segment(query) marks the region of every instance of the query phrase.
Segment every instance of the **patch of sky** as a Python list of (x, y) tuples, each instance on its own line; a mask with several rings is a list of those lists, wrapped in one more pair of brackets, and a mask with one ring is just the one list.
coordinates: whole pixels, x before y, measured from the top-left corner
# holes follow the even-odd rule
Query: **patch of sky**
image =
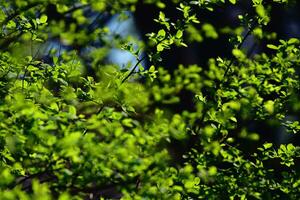
[[(129, 17), (125, 20), (119, 20), (120, 15), (117, 15), (113, 16), (111, 20), (109, 21), (107, 25), (110, 30), (113, 34), (116, 34), (123, 38), (127, 37), (128, 36), (132, 36), (140, 40), (142, 38), (141, 37), (136, 26), (133, 15), (131, 12), (126, 12), (125, 14)], [(135, 56), (129, 52), (128, 51), (117, 48), (112, 48), (108, 56), (108, 62), (110, 62), (119, 66), (123, 68), (129, 65), (133, 67), (137, 60)], [(145, 67), (145, 61), (140, 64), (144, 67)], [(139, 56), (143, 58), (144, 55)], [(135, 49), (138, 46), (134, 46)]]

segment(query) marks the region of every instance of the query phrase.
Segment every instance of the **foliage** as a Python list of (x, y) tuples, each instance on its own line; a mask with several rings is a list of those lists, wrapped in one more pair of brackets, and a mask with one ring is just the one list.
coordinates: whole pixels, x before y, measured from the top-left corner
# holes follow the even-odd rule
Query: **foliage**
[[(94, 27), (95, 21), (102, 20), (101, 15), (120, 14), (120, 20), (127, 19), (126, 11), (135, 12), (137, 0), (108, 1), (84, 0), (68, 1), (44, 0), (12, 1), (0, 0), (0, 88), (0, 199), (97, 199), (101, 198), (144, 199), (300, 199), (300, 175), (299, 166), (300, 148), (296, 143), (279, 144), (264, 139), (265, 132), (257, 133), (252, 131), (251, 124), (268, 123), (272, 126), (284, 128), (292, 136), (300, 134), (299, 118), (287, 118), (299, 112), (299, 89), (300, 43), (299, 39), (280, 40), (267, 45), (271, 53), (260, 53), (250, 58), (242, 44), (250, 34), (257, 40), (270, 38), (270, 34), (263, 29), (272, 20), (268, 14), (273, 4), (290, 2), (274, 0), (271, 4), (261, 0), (253, 0), (254, 15), (235, 16), (242, 22), (239, 27), (220, 30), (198, 17), (198, 13), (207, 10), (213, 13), (215, 8), (238, 4), (237, 0), (223, 0), (173, 1), (168, 3), (176, 6), (180, 19), (169, 19), (164, 10), (166, 4), (161, 1), (146, 1), (142, 3), (153, 4), (161, 10), (155, 20), (161, 28), (148, 34), (148, 41), (143, 42), (133, 36), (122, 38), (104, 25)], [(231, 34), (232, 58), (211, 58), (206, 66), (191, 65), (187, 66), (180, 65), (172, 73), (160, 66), (163, 52), (171, 51), (175, 47), (185, 47), (195, 42), (201, 43), (207, 39), (217, 39), (220, 34)], [(136, 62), (122, 68), (105, 60), (111, 48), (123, 49), (135, 55)], [(47, 43), (58, 40), (65, 46), (71, 46), (73, 50), (61, 50), (62, 46), (52, 49), (47, 56), (43, 57)], [(188, 95), (183, 97), (182, 93), (192, 94), (190, 109), (176, 112), (172, 108), (177, 107), (187, 101)], [(150, 59), (151, 68), (142, 67), (142, 61)], [(48, 10), (54, 6), (57, 18), (50, 16)], [(99, 13), (94, 20), (88, 12)], [(101, 45), (86, 48), (96, 43)]]

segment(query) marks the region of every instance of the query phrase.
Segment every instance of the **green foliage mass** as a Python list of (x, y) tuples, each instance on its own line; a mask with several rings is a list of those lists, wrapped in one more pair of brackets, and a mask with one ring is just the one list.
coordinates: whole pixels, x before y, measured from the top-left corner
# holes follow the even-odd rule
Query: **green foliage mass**
[[(223, 0), (173, 1), (168, 3), (176, 6), (180, 18), (174, 22), (163, 12), (166, 5), (163, 1), (143, 1), (143, 3), (156, 5), (161, 11), (154, 20), (162, 27), (148, 34), (148, 41), (143, 42), (133, 36), (122, 38), (103, 25), (91, 31), (86, 28), (92, 20), (84, 14), (83, 9), (88, 8), (95, 12), (120, 15), (120, 20), (127, 19), (125, 10), (135, 12), (137, 0), (78, 0), (68, 1), (46, 0), (18, 0), (12, 1), (0, 0), (0, 199), (112, 199), (116, 198), (129, 199), (300, 199), (300, 172), (299, 167), (300, 147), (292, 143), (278, 145), (262, 139), (264, 133), (254, 133), (246, 125), (251, 122), (264, 123), (283, 128), (292, 136), (299, 134), (299, 121), (289, 121), (286, 117), (300, 112), (299, 93), (300, 40), (295, 38), (275, 41), (267, 45), (272, 53), (263, 53), (250, 57), (242, 46), (246, 38), (252, 34), (256, 40), (275, 38), (263, 28), (272, 20), (267, 13), (273, 8), (263, 0), (252, 0), (254, 15), (235, 16), (241, 20), (240, 27), (219, 29), (197, 17), (198, 13), (204, 10), (214, 12), (215, 8), (238, 4), (237, 0)], [(223, 34), (232, 36), (232, 58), (211, 58), (205, 68), (195, 65), (186, 66), (180, 65), (170, 73), (160, 65), (161, 54), (177, 46), (183, 48), (193, 43), (200, 43), (208, 39), (216, 39)], [(46, 62), (39, 56), (49, 40), (57, 38), (63, 43), (75, 47), (84, 47), (94, 41), (101, 40), (101, 47), (92, 49), (79, 57), (77, 51), (61, 51), (57, 48), (50, 52), (51, 62)], [(136, 58), (136, 63), (130, 63), (121, 70), (121, 66), (109, 63), (104, 60), (112, 48), (122, 49), (131, 52)], [(177, 112), (171, 109), (186, 101), (181, 94), (185, 91), (192, 95), (191, 109)], [(58, 14), (74, 20), (70, 22), (48, 18), (46, 10), (49, 5), (55, 5)], [(148, 57), (152, 66), (145, 70), (141, 64)], [(174, 143), (184, 150), (178, 155), (174, 149)], [(283, 3), (288, 4), (293, 2), (273, 0), (273, 3)], [(83, 59), (90, 60), (89, 66)], [(89, 74), (88, 67), (95, 73)], [(141, 52), (146, 52), (147, 56), (143, 57)]]

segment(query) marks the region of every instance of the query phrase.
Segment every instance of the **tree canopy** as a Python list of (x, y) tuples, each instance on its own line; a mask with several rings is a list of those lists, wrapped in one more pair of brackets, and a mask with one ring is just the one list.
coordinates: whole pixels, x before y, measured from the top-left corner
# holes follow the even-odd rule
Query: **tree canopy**
[[(195, 1), (125, 0), (28, 0), (0, 1), (0, 199), (57, 199), (61, 200), (76, 199), (300, 199), (300, 162), (299, 131), (300, 95), (299, 91), (300, 41), (297, 37), (278, 38), (277, 33), (268, 27), (272, 20), (271, 14), (273, 7), (288, 8), (294, 6), (297, 1), (279, 0), (266, 1), (260, 0), (245, 1), (237, 0), (199, 0)], [(177, 59), (166, 56), (171, 52), (179, 49), (186, 56), (201, 55), (194, 46), (200, 46), (207, 41), (216, 41), (220, 49), (229, 49), (229, 56), (218, 55), (205, 60), (205, 65), (178, 63), (170, 68), (165, 66), (166, 59)], [(142, 36), (139, 32), (124, 34), (117, 30), (119, 26), (138, 12), (141, 6), (156, 7), (153, 30)], [(246, 3), (249, 9), (244, 13), (231, 12), (238, 25), (218, 27), (206, 20), (220, 9), (235, 8)], [(121, 65), (108, 58), (115, 50), (128, 53), (133, 59)], [(117, 25), (115, 29), (108, 26), (113, 17)], [(226, 44), (219, 42), (220, 38), (225, 38)], [(258, 44), (262, 50), (254, 49)], [(143, 22), (143, 18), (135, 20)]]

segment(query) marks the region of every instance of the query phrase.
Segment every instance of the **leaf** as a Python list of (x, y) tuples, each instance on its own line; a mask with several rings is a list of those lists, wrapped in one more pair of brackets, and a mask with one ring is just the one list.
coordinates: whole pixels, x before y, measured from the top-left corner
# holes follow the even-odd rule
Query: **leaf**
[(295, 44), (299, 43), (299, 39), (295, 38), (292, 38), (288, 40), (288, 44)]
[(272, 147), (274, 145), (271, 143), (266, 143), (262, 146), (266, 149), (268, 149)]
[(287, 150), (290, 151), (294, 151), (295, 150), (295, 146), (292, 144), (288, 144), (287, 146)]
[(214, 134), (215, 130), (212, 126), (205, 126), (203, 130), (204, 134), (208, 137), (210, 137)]
[(162, 12), (159, 13), (159, 18), (161, 21), (165, 21), (165, 14)]
[(254, 141), (258, 141), (260, 137), (259, 138), (259, 134), (255, 133), (252, 133), (248, 135), (248, 137), (249, 139)]
[(229, 3), (236, 4), (236, 0), (228, 0), (231, 2)]
[(29, 71), (38, 71), (40, 69), (32, 65), (29, 65), (27, 69)]
[(182, 42), (179, 44), (184, 47), (188, 47), (187, 44), (186, 44)]
[(76, 116), (76, 108), (74, 106), (70, 105), (69, 108), (69, 113), (74, 116)]
[(40, 17), (39, 22), (40, 20), (40, 23), (44, 24), (42, 23), (46, 23), (48, 18), (46, 14), (45, 16), (44, 14)]
[(230, 120), (234, 122), (237, 122), (237, 119), (236, 118), (232, 116), (231, 118), (230, 116)]
[(50, 104), (50, 108), (53, 110), (57, 111), (58, 112), (59, 111), (59, 107), (58, 107), (57, 103), (54, 102)]
[(148, 71), (150, 72), (154, 72), (155, 70), (155, 66), (153, 64), (149, 69)]
[(202, 93), (199, 94), (194, 96), (201, 102), (206, 103), (206, 97), (204, 97)]
[(200, 1), (190, 1), (190, 4), (195, 5), (199, 5), (200, 6), (201, 5)]
[(135, 111), (134, 107), (130, 106), (127, 107), (127, 112), (131, 112), (135, 113)]
[(160, 52), (164, 50), (164, 48), (162, 44), (158, 44), (157, 47), (157, 51)]
[(272, 44), (268, 44), (267, 46), (268, 48), (276, 50), (279, 49), (278, 47)]
[(232, 53), (236, 58), (241, 58), (239, 59), (245, 58), (245, 56), (243, 52), (239, 49), (234, 49), (233, 48)]
[(53, 62), (56, 66), (58, 59), (58, 58), (59, 57), (55, 56), (53, 58)]
[(164, 38), (166, 34), (165, 30), (163, 29), (159, 30), (157, 37), (158, 36), (159, 37), (163, 37)]
[(132, 120), (133, 119), (128, 118), (127, 119), (123, 119), (122, 122), (123, 125), (127, 127), (133, 127)]
[(183, 32), (180, 30), (178, 30), (176, 34), (176, 38), (178, 38), (178, 39), (182, 37), (183, 36)]
[(216, 175), (217, 173), (217, 168), (215, 166), (211, 166), (210, 168), (209, 166), (208, 174), (212, 176)]
[(26, 56), (25, 59), (25, 61), (29, 63), (33, 60), (32, 56)]
[(269, 114), (273, 114), (274, 112), (274, 101), (270, 100), (269, 99), (266, 103), (265, 101), (264, 107), (267, 112), (269, 112)]
[(261, 5), (256, 6), (256, 11), (259, 16), (263, 18), (264, 16), (265, 18), (265, 14), (266, 15), (264, 6), (260, 4)]

